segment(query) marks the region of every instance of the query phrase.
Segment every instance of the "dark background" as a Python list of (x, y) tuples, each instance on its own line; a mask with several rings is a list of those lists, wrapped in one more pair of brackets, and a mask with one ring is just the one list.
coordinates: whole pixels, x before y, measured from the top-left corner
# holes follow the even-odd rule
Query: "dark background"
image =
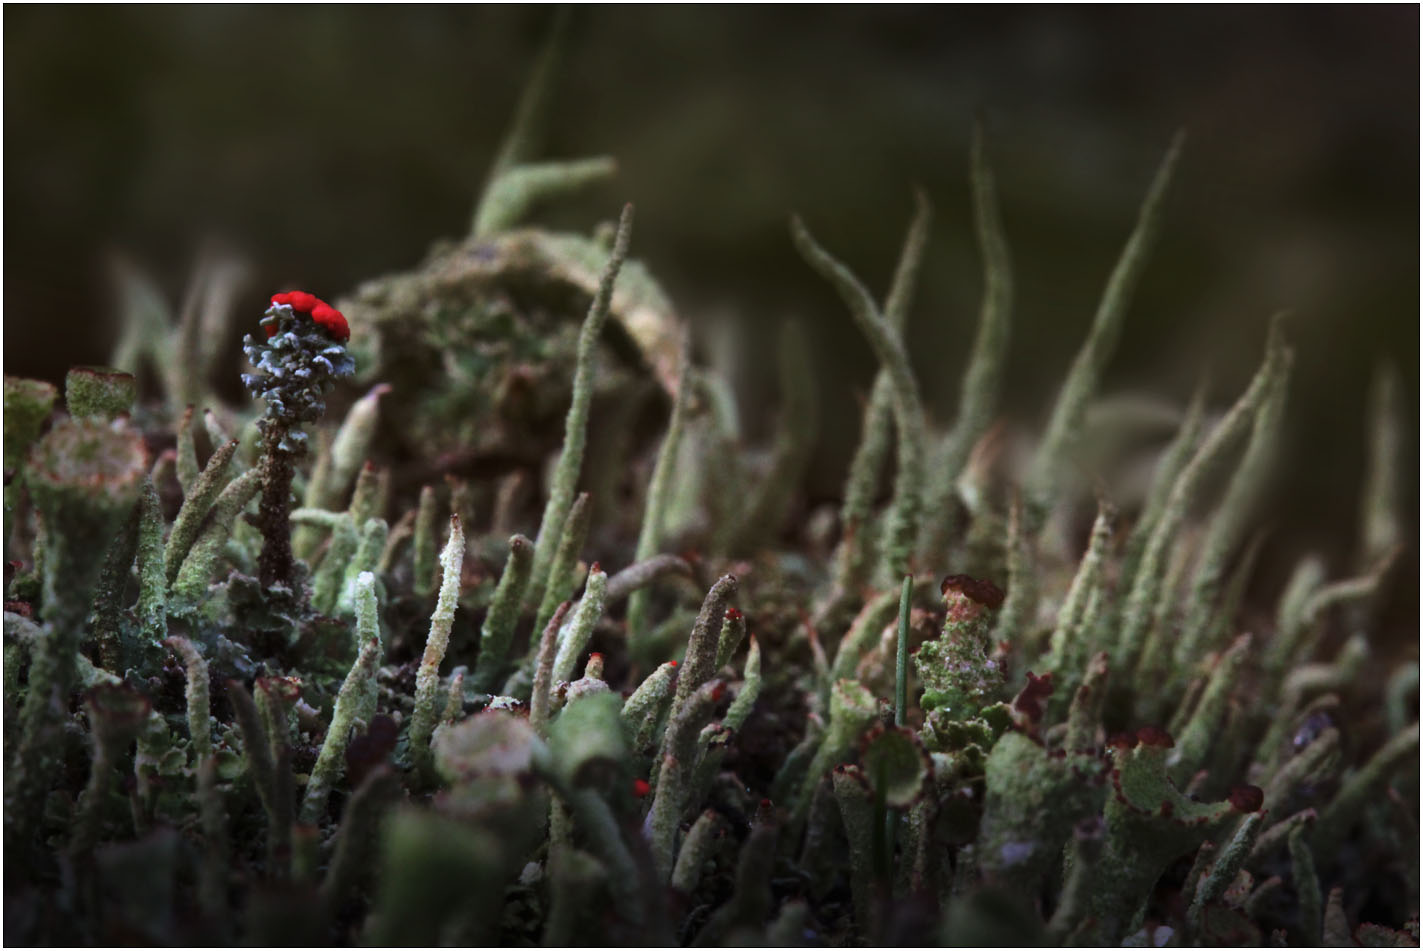
[[(738, 374), (751, 433), (766, 431), (766, 347), (746, 346), (787, 314), (814, 325), (826, 420), (809, 489), (820, 497), (838, 492), (873, 365), (839, 303), (792, 252), (786, 215), (798, 210), (822, 241), (880, 290), (887, 284), (910, 208), (910, 184), (922, 183), (939, 211), (909, 338), (933, 416), (949, 418), (981, 291), (965, 175), (974, 110), (986, 115), (1018, 287), (1005, 409), (1026, 425), (1041, 423), (1166, 143), (1179, 126), (1190, 134), (1166, 225), (1106, 380), (1107, 392), (1147, 391), (1183, 400), (1208, 366), (1215, 406), (1234, 399), (1259, 361), (1268, 314), (1291, 307), (1297, 356), (1281, 489), (1273, 497), (1264, 582), (1274, 586), (1301, 550), (1321, 549), (1337, 575), (1353, 563), (1365, 388), (1374, 367), (1387, 359), (1400, 371), (1407, 410), (1404, 487), (1416, 544), (1418, 341), (1418, 7), (1001, 8), (578, 8), (547, 155), (611, 154), (621, 161), (618, 180), (539, 217), (544, 223), (586, 230), (631, 198), (639, 205), (634, 245), (705, 339), (713, 326), (735, 327), (744, 345)], [(415, 264), (433, 239), (464, 233), (474, 197), (553, 13), (547, 7), (6, 7), (4, 371), (60, 381), (69, 364), (106, 361), (116, 331), (107, 256), (118, 251), (147, 269), (176, 302), (200, 241), (217, 236), (251, 260), (254, 276), (243, 304), (256, 318), (270, 289), (291, 281), (333, 299), (362, 279)], [(1410, 555), (1394, 583), (1395, 617), (1417, 618), (1417, 559)]]

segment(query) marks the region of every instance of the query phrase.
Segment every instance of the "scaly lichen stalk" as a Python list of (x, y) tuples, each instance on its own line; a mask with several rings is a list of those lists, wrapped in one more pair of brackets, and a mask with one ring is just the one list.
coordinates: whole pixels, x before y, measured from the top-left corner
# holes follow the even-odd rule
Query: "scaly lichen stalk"
[(147, 645), (158, 645), (167, 634), (165, 556), (163, 533), (163, 516), (155, 485), (151, 479), (146, 479), (139, 500), (139, 520), (136, 559), (139, 584), (138, 616), (141, 640)]
[(463, 529), (457, 516), (451, 516), (449, 536), (440, 559), (442, 574), (436, 607), (433, 614), (425, 648), (417, 675), (415, 702), (409, 734), (412, 755), (417, 763), (429, 765), (429, 743), (439, 711), (439, 668), (447, 649), (460, 591), (465, 542)]
[(377, 838), (380, 822), (388, 807), (400, 794), (400, 784), (389, 768), (382, 766), (367, 775), (347, 802), (329, 868), (318, 894), (329, 914), (334, 912), (337, 906), (356, 884), (367, 864), (368, 857)]
[(312, 579), (312, 607), (322, 614), (334, 616), (347, 568), (360, 543), (360, 535), (350, 513), (343, 513), (334, 523), (330, 541), (322, 560)]
[(654, 799), (647, 821), (653, 860), (662, 881), (670, 880), (674, 867), (676, 837), (682, 811), (686, 803), (687, 786), (693, 770), (696, 740), (700, 731), (711, 717), (714, 706), (725, 689), (721, 681), (710, 681), (703, 684), (672, 710), (665, 733), (659, 760), (659, 775)]
[(194, 429), (195, 407), (189, 404), (181, 416), (177, 432), (176, 455), (175, 464), (178, 481), (185, 496), (193, 490), (200, 472), (197, 457)]
[(120, 420), (112, 424), (91, 420), (66, 420), (56, 424), (31, 450), (26, 469), (26, 484), (42, 518), (40, 540), (44, 550), (42, 573), (45, 635), (31, 664), (20, 721), (21, 731), (18, 766), (7, 776), (9, 787), (20, 791), (7, 815), (7, 831), (32, 832), (40, 806), (62, 761), (55, 739), (67, 714), (92, 594), (107, 547), (131, 513), (148, 468), (142, 437)]
[(504, 172), (492, 183), (478, 209), (472, 230), (474, 238), (481, 238), (506, 230), (520, 222), (536, 204), (547, 199), (580, 191), (592, 185), (612, 178), (617, 170), (617, 162), (610, 156), (598, 156), (579, 160), (542, 162), (518, 165)]
[(1399, 390), (1398, 373), (1390, 366), (1383, 366), (1376, 372), (1369, 396), (1369, 428), (1368, 465), (1361, 499), (1359, 568), (1363, 568), (1376, 562), (1400, 542), (1404, 524), (1401, 507), (1399, 478), (1402, 449), (1402, 412), (1398, 395)]
[(587, 539), (592, 513), (591, 498), (587, 492), (579, 494), (570, 510), (561, 535), (559, 546), (550, 567), (544, 591), (535, 620), (535, 630), (541, 630), (559, 603), (574, 596), (579, 580), (579, 555)]
[(422, 488), (419, 498), (412, 542), (413, 587), (417, 594), (427, 595), (434, 591), (436, 580), (436, 557), (435, 553), (436, 539), (437, 501), (434, 487), (426, 485)]
[(491, 691), (497, 681), (511, 642), (530, 575), (533, 553), (533, 543), (522, 535), (514, 535), (509, 540), (509, 554), (481, 630), (480, 650), (474, 676), (474, 689), (483, 692)]
[[(341, 777), (349, 735), (365, 705), (365, 699), (373, 685), (374, 674), (382, 653), (379, 636), (372, 636), (359, 643), (357, 657), (338, 694), (324, 741), (308, 782), (299, 821), (316, 824), (325, 808), (332, 785)], [(357, 603), (367, 603), (374, 600), (374, 576), (367, 571), (357, 578)]]
[(1381, 747), (1359, 771), (1347, 779), (1337, 794), (1321, 814), (1311, 836), (1311, 845), (1315, 850), (1325, 854), (1332, 854), (1349, 830), (1359, 819), (1367, 802), (1376, 795), (1390, 780), (1395, 770), (1410, 762), (1417, 763), (1420, 737), (1420, 725), (1416, 722)]
[[(206, 525), (187, 553), (169, 590), (169, 603), (183, 609), (199, 605), (206, 600), (208, 589), (238, 517), (262, 487), (262, 473), (254, 469), (244, 473), (232, 481), (218, 496), (212, 506)], [(156, 587), (144, 586), (141, 591), (155, 591)], [(157, 595), (150, 597), (156, 603)]]
[(1242, 634), (1218, 660), (1203, 693), (1167, 761), (1171, 776), (1178, 785), (1184, 785), (1197, 770), (1205, 765), (1212, 746), (1219, 740), (1228, 704), (1251, 647), (1252, 635)]
[(226, 818), (223, 802), (217, 786), (216, 763), (212, 760), (211, 721), (208, 665), (194, 645), (185, 638), (173, 637), (165, 641), (183, 660), (186, 672), (186, 697), (190, 739), (197, 782), (203, 832), (207, 846), (201, 875), (200, 892), (203, 907), (210, 915), (219, 913), (226, 908), (225, 879), (227, 873)]
[(1176, 436), (1161, 454), (1153, 472), (1151, 485), (1146, 499), (1128, 536), (1120, 566), (1118, 586), (1122, 590), (1128, 590), (1134, 581), (1146, 546), (1166, 504), (1176, 480), (1195, 452), (1204, 424), (1207, 387), (1204, 382), (1197, 387)]
[(1065, 677), (1075, 684), (1089, 648), (1083, 623), (1090, 598), (1102, 586), (1107, 552), (1115, 526), (1116, 509), (1109, 501), (1101, 498), (1089, 542), (1067, 594), (1058, 613), (1057, 623), (1051, 638), (1047, 669), (1055, 674), (1063, 684)]
[(624, 702), (621, 714), (623, 721), (633, 738), (633, 749), (640, 754), (650, 753), (656, 745), (656, 729), (671, 702), (677, 673), (678, 661), (668, 661), (653, 670)]
[(691, 566), (682, 558), (676, 555), (662, 554), (633, 564), (609, 578), (607, 598), (609, 604), (617, 603), (638, 590), (669, 574), (692, 575)]
[(596, 562), (589, 573), (584, 593), (558, 647), (553, 669), (553, 682), (571, 680), (579, 657), (586, 648), (593, 632), (594, 627), (602, 616), (606, 596), (607, 576)]
[(354, 553), (346, 564), (336, 605), (336, 612), (339, 616), (348, 617), (354, 613), (356, 600), (356, 581), (363, 572), (375, 572), (389, 535), (389, 527), (383, 518), (368, 518), (364, 524)]
[(1298, 904), (1299, 938), (1303, 946), (1314, 947), (1322, 945), (1320, 935), (1323, 915), (1320, 885), (1312, 853), (1308, 843), (1305, 827), (1300, 825), (1290, 833), (1288, 840), (1296, 896)]
[[(889, 371), (882, 367), (878, 371), (862, 418), (861, 437), (847, 475), (841, 512), (841, 540), (836, 551), (832, 582), (832, 596), (848, 597), (856, 593), (869, 582), (874, 540), (868, 529), (893, 431), (893, 393)], [(902, 338), (912, 302), (932, 217), (932, 206), (923, 190), (915, 190), (915, 214), (903, 244), (895, 274), (885, 305), (885, 319), (896, 334)]]
[(1119, 630), (1116, 659), (1123, 670), (1135, 669), (1158, 606), (1163, 574), (1171, 546), (1206, 478), (1218, 460), (1237, 440), (1257, 412), (1283, 362), (1284, 347), (1279, 319), (1272, 324), (1264, 362), (1245, 392), (1207, 438), (1177, 478), (1163, 511), (1144, 550), (1140, 566), (1127, 598)]
[[(686, 425), (686, 418), (696, 377), (691, 371), (691, 338), (689, 332), (684, 332), (679, 363), (679, 381), (665, 437), (659, 451), (649, 484), (646, 505), (635, 553), (635, 562), (642, 562), (654, 556), (661, 541), (673, 471)], [(637, 642), (644, 634), (649, 593), (644, 589), (632, 592), (627, 611), (627, 629), (629, 642)]]
[(289, 519), (295, 459), (306, 451), (306, 436), (299, 426), (319, 419), (325, 410), (323, 395), (337, 380), (354, 373), (354, 360), (343, 346), (350, 334), (343, 315), (305, 291), (276, 294), (262, 321), (265, 339), (258, 340), (249, 334), (244, 339), (244, 351), (257, 372), (242, 375), (249, 394), (266, 402), (265, 414), (259, 422), (263, 443), (263, 492), (259, 515), (264, 541), (259, 560), (261, 580), (265, 587), (281, 586), (290, 589), (294, 581)]
[[(379, 420), (379, 402), (392, 388), (387, 384), (378, 384), (353, 404), (309, 481), (302, 502), (303, 508), (337, 510), (346, 487), (359, 472), (362, 479), (373, 486), (375, 472), (365, 469)], [(299, 557), (308, 558), (314, 553), (320, 537), (318, 532), (309, 526), (302, 526), (293, 538), (293, 549)], [(358, 526), (373, 514), (360, 512), (354, 495), (350, 508)]]
[(719, 637), (714, 669), (719, 670), (729, 662), (746, 636), (747, 627), (744, 615), (737, 608), (729, 608), (726, 612)]
[(529, 725), (541, 733), (546, 729), (550, 711), (550, 693), (553, 681), (552, 674), (557, 648), (557, 634), (567, 613), (572, 606), (572, 602), (566, 601), (559, 605), (543, 630), (539, 643), (535, 661), (535, 671), (530, 702)]
[(1099, 379), (1116, 346), (1124, 318), (1150, 250), (1159, 231), (1165, 199), (1184, 140), (1184, 134), (1178, 132), (1150, 187), (1135, 227), (1106, 286), (1086, 341), (1077, 355), (1056, 400), (1048, 427), (1039, 445), (1026, 481), (1027, 514), (1033, 535), (1056, 501), (1061, 471), (1079, 441), (1086, 408), (1095, 393)]
[(531, 577), (530, 591), (542, 597), (547, 585), (551, 565), (564, 531), (580, 472), (587, 438), (587, 426), (593, 388), (594, 358), (603, 327), (608, 317), (614, 285), (628, 251), (633, 217), (633, 205), (627, 204), (623, 210), (611, 255), (600, 277), (599, 284), (580, 332), (571, 401), (565, 423), (565, 435), (536, 540)]
[(1175, 651), (1177, 665), (1188, 665), (1210, 646), (1207, 641), (1222, 586), (1227, 575), (1231, 556), (1247, 533), (1252, 516), (1272, 470), (1286, 403), (1293, 351), (1286, 346), (1279, 358), (1280, 363), (1255, 417), (1249, 442), (1219, 509), (1211, 521), (1186, 600), (1189, 608)]
[(1188, 913), (1188, 918), (1198, 930), (1205, 908), (1208, 904), (1219, 900), (1244, 866), (1263, 828), (1265, 816), (1263, 812), (1255, 812), (1245, 817), (1229, 841), (1216, 857), (1197, 885)]
[(690, 896), (701, 880), (704, 867), (719, 845), (724, 832), (724, 822), (715, 810), (707, 809), (694, 821), (683, 840), (671, 878), (671, 887), (680, 894)]
[(738, 583), (736, 576), (728, 574), (718, 579), (708, 591), (689, 639), (675, 693), (672, 716), (676, 717), (692, 693), (714, 676), (721, 623), (724, 621), (728, 601), (737, 591)]
[(972, 449), (991, 424), (1000, 396), (1002, 375), (1010, 336), (1013, 289), (1012, 265), (997, 200), (993, 172), (986, 155), (985, 137), (981, 122), (975, 125), (970, 174), (977, 237), (983, 264), (984, 291), (977, 333), (961, 385), (958, 414), (953, 427), (936, 447), (926, 496), (924, 525), (920, 539), (920, 554), (931, 564), (942, 560), (954, 526), (956, 484)]
[(233, 440), (217, 449), (186, 494), (183, 505), (176, 519), (166, 547), (166, 575), (170, 583), (175, 580), (182, 562), (197, 537), (204, 518), (228, 481), (227, 470), (239, 443)]
[(835, 288), (849, 308), (858, 327), (868, 340), (882, 365), (890, 374), (896, 427), (897, 471), (893, 500), (886, 519), (882, 562), (890, 577), (909, 574), (923, 495), (925, 426), (918, 388), (902, 343), (880, 313), (869, 293), (852, 273), (817, 244), (798, 218), (792, 218), (791, 230), (796, 247), (808, 263)]
[(1025, 634), (1036, 612), (1038, 596), (1038, 581), (1033, 536), (1029, 534), (1025, 501), (1016, 493), (1010, 508), (1007, 530), (1008, 591), (991, 638), (996, 643), (1017, 643)]
[(744, 682), (722, 721), (723, 726), (731, 730), (739, 731), (752, 711), (759, 696), (762, 687), (761, 664), (761, 654), (758, 640), (752, 636), (743, 670)]

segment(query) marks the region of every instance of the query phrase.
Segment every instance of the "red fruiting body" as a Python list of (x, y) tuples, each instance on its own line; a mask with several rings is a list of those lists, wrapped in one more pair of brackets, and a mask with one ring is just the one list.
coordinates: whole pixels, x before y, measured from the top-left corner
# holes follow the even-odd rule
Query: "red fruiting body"
[(640, 778), (633, 781), (633, 793), (636, 798), (644, 798), (650, 791), (650, 786), (649, 782)]
[(322, 302), (312, 294), (302, 291), (292, 291), (273, 295), (271, 299), (272, 304), (290, 306), (295, 312), (310, 313), (316, 305)]
[(674, 660), (668, 662), (674, 668), (678, 666), (678, 661)]
[(742, 612), (731, 606), (725, 613), (725, 618), (731, 620), (739, 620), (742, 616)]
[(1138, 729), (1136, 736), (1139, 742), (1144, 745), (1168, 748), (1174, 747), (1174, 740), (1166, 731), (1157, 727), (1148, 726)]
[(946, 596), (952, 591), (956, 591), (976, 602), (992, 609), (1000, 607), (1005, 597), (1004, 593), (999, 587), (988, 581), (977, 579), (967, 575), (947, 575), (941, 583), (941, 594)]
[(341, 342), (345, 342), (349, 340), (350, 333), (348, 324), (341, 312), (322, 302), (318, 301), (310, 312), (313, 321), (326, 330), (329, 335)]
[(1043, 714), (1042, 702), (1049, 698), (1053, 692), (1053, 676), (1050, 672), (1038, 678), (1030, 671), (1026, 673), (1027, 682), (1013, 702), (1014, 709), (1022, 713), (1035, 723), (1040, 720)]
[[(348, 324), (341, 312), (308, 292), (300, 291), (276, 293), (271, 299), (272, 304), (288, 306), (295, 312), (309, 314), (314, 322), (325, 330), (332, 338), (344, 343), (349, 340), (350, 333)], [(268, 338), (274, 337), (277, 331), (276, 324), (266, 327)]]
[(1129, 749), (1135, 746), (1137, 742), (1137, 737), (1130, 733), (1123, 732), (1111, 735), (1107, 740), (1107, 746)]
[(1264, 796), (1263, 791), (1258, 787), (1251, 785), (1241, 785), (1233, 788), (1228, 796), (1233, 807), (1244, 813), (1256, 812), (1263, 806)]
[(600, 562), (595, 561), (589, 570), (589, 574), (601, 572)]

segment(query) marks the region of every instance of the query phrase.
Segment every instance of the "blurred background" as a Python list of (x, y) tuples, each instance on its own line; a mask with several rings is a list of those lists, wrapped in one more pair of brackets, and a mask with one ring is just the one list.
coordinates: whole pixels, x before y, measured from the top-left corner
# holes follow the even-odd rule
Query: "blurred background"
[[(1321, 550), (1336, 575), (1353, 567), (1367, 381), (1384, 360), (1399, 371), (1406, 410), (1403, 482), (1413, 544), (1391, 587), (1389, 617), (1417, 620), (1419, 17), (1418, 7), (871, 7), (769, 8), (579, 7), (545, 154), (552, 158), (609, 153), (620, 161), (618, 180), (539, 216), (542, 223), (587, 231), (629, 199), (639, 205), (634, 245), (704, 340), (739, 339), (738, 378), (751, 436), (769, 431), (774, 390), (763, 334), (788, 315), (812, 325), (823, 395), (821, 444), (806, 488), (818, 499), (838, 494), (874, 365), (841, 305), (792, 251), (785, 223), (795, 209), (822, 241), (880, 292), (887, 286), (918, 182), (938, 208), (933, 237), (908, 333), (932, 416), (950, 420), (982, 289), (966, 189), (968, 146), (975, 111), (985, 115), (1018, 285), (1005, 411), (1024, 426), (1039, 425), (1081, 338), (1152, 173), (1176, 128), (1190, 136), (1164, 228), (1106, 380), (1106, 393), (1147, 392), (1183, 402), (1209, 368), (1213, 406), (1229, 404), (1259, 362), (1268, 315), (1289, 307), (1297, 356), (1280, 486), (1261, 581), (1273, 590), (1303, 550)], [(271, 288), (298, 284), (332, 300), (364, 278), (415, 266), (433, 240), (465, 233), (477, 191), (552, 17), (550, 7), (331, 7), (7, 7), (5, 11), (4, 372), (60, 381), (69, 364), (105, 362), (116, 334), (111, 258), (120, 254), (152, 275), (176, 304), (201, 243), (216, 238), (251, 261), (253, 277), (241, 306), (256, 319)]]

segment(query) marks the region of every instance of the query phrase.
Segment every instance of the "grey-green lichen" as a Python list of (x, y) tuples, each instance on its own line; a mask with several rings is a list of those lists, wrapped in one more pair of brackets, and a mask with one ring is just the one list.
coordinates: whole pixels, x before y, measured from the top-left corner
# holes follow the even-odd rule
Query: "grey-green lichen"
[[(494, 164), (468, 239), (351, 297), (351, 349), (279, 304), (263, 318), (273, 336), (248, 340), (255, 405), (219, 406), (207, 387), (232, 276), (206, 270), (175, 328), (152, 288), (130, 274), (116, 373), (77, 368), (65, 389), (7, 377), (5, 443), (8, 584), (4, 631), (7, 923), (17, 944), (615, 944), (1210, 944), (1417, 943), (1417, 665), (1388, 646), (1381, 604), (1411, 530), (1401, 510), (1399, 382), (1381, 371), (1368, 418), (1357, 552), (1287, 555), (1297, 569), (1281, 592), (1260, 590), (1254, 564), (1272, 542), (1258, 528), (1288, 417), (1291, 349), (1276, 321), (1254, 380), (1219, 419), (1200, 389), (1141, 494), (1100, 479), (1095, 508), (1073, 468), (1181, 149), (1172, 145), (1035, 449), (1019, 453), (1012, 423), (996, 419), (1015, 278), (982, 133), (974, 140), (971, 181), (984, 277), (983, 303), (954, 426), (931, 432), (910, 361), (914, 276), (929, 266), (928, 197), (922, 193), (883, 306), (796, 221), (792, 243), (842, 298), (880, 364), (841, 504), (804, 506), (818, 414), (816, 353), (805, 325), (785, 324), (774, 409), (740, 405), (727, 378), (705, 366), (647, 267), (626, 260), (630, 212), (610, 236), (556, 235), (519, 223), (539, 201), (607, 176), (609, 161), (536, 162), (532, 145), (550, 66)], [(354, 360), (361, 385), (342, 421), (319, 419), (327, 387)], [(163, 393), (132, 391), (141, 362), (155, 362)], [(876, 505), (890, 442), (897, 450), (894, 490)], [(759, 463), (743, 444), (754, 432), (772, 433)], [(266, 550), (296, 530), (282, 566)]]

